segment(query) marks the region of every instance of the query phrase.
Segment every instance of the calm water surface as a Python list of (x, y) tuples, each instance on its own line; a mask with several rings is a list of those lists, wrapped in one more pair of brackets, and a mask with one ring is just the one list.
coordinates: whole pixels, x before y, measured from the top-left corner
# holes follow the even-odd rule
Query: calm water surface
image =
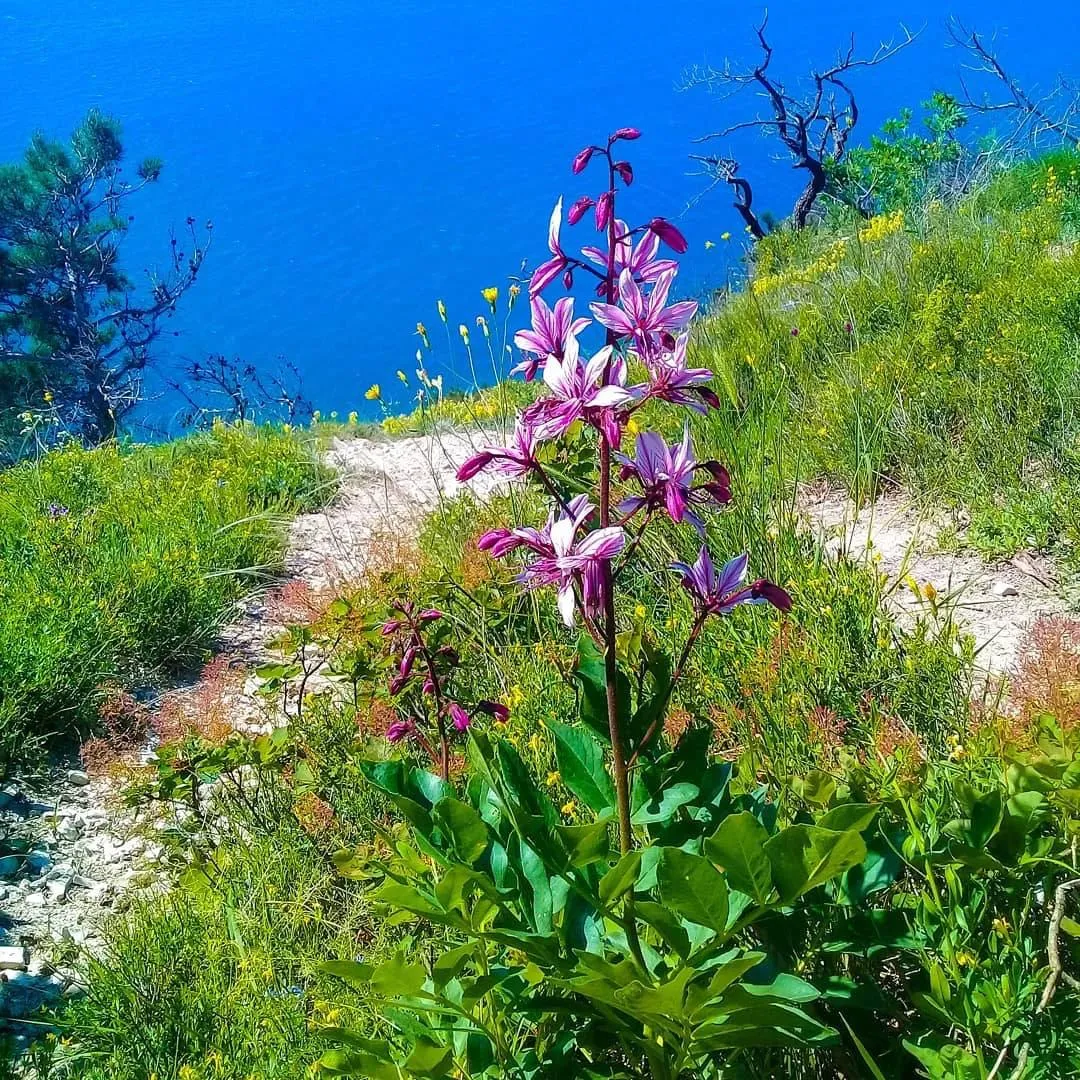
[[(743, 4), (689, 2), (594, 4), (556, 0), (528, 3), (308, 0), (142, 0), (0, 0), (0, 160), (18, 157), (33, 128), (64, 137), (91, 105), (120, 117), (132, 159), (154, 154), (167, 162), (161, 183), (137, 202), (127, 261), (136, 273), (164, 254), (169, 227), (190, 215), (215, 221), (214, 248), (197, 287), (185, 299), (168, 346), (172, 363), (220, 352), (263, 364), (285, 355), (303, 370), (309, 393), (323, 410), (355, 408), (371, 381), (399, 390), (394, 369), (413, 370), (417, 319), (437, 327), (435, 300), (444, 298), (453, 322), (471, 322), (485, 309), (478, 290), (543, 257), (546, 221), (556, 195), (581, 193), (566, 167), (578, 147), (621, 125), (636, 124), (646, 136), (632, 147), (637, 176), (629, 210), (678, 219), (692, 243), (680, 283), (685, 293), (723, 282), (732, 248), (719, 235), (742, 232), (724, 192), (686, 210), (703, 185), (688, 159), (694, 137), (749, 114), (755, 103), (675, 91), (686, 65), (754, 59), (752, 17)], [(887, 66), (860, 77), (863, 136), (904, 104), (916, 104), (937, 87), (956, 88), (960, 55), (944, 47), (946, 9), (929, 0), (808, 4), (778, 0), (770, 6), (777, 67), (796, 76), (813, 62), (826, 63), (853, 28), (865, 50), (900, 33), (900, 22), (923, 32), (917, 44)], [(1044, 2), (1035, 18), (1014, 3), (963, 1), (951, 9), (987, 31), (1001, 30), (1000, 47), (1020, 78), (1046, 83), (1070, 69), (1080, 17), (1072, 3)], [(772, 147), (753, 137), (729, 143), (754, 177), (758, 204), (783, 210), (796, 184), (786, 163), (770, 162)]]

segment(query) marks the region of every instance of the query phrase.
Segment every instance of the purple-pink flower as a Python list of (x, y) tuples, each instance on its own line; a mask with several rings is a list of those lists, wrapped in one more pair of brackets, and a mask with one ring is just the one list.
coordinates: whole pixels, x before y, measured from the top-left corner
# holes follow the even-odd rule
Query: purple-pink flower
[(562, 357), (568, 339), (581, 333), (590, 323), (590, 319), (573, 317), (574, 301), (573, 297), (563, 297), (556, 302), (552, 310), (540, 296), (533, 296), (531, 302), (532, 328), (515, 333), (514, 344), (524, 352), (530, 354), (529, 358), (511, 370), (511, 374), (523, 373), (527, 382), (531, 381), (537, 370), (550, 355)]
[(459, 703), (455, 702), (451, 702), (448, 708), (448, 712), (454, 728), (459, 732), (464, 732), (469, 728), (471, 721), (471, 717)]
[(631, 337), (645, 357), (657, 350), (664, 337), (672, 337), (686, 326), (697, 310), (697, 301), (686, 301), (667, 306), (667, 299), (676, 273), (673, 269), (662, 272), (646, 296), (627, 267), (620, 273), (618, 287), (619, 305), (595, 302), (589, 306), (597, 320), (618, 335)]
[(763, 578), (744, 585), (749, 555), (743, 554), (731, 559), (718, 573), (707, 550), (703, 546), (693, 565), (680, 562), (671, 563), (671, 568), (681, 574), (683, 585), (693, 597), (695, 605), (702, 613), (726, 615), (739, 605), (769, 603), (783, 612), (792, 608), (791, 598), (784, 589)]
[[(627, 497), (618, 505), (619, 512), (630, 516), (643, 508), (652, 510), (663, 506), (674, 523), (688, 521), (704, 536), (704, 522), (690, 507), (692, 503), (712, 502), (722, 504), (730, 501), (730, 488), (726, 470), (716, 462), (697, 463), (693, 450), (688, 427), (681, 442), (669, 446), (659, 434), (648, 432), (639, 435), (636, 442), (636, 456), (632, 459), (624, 455), (617, 455), (622, 462), (622, 479), (636, 478), (642, 489), (641, 495)], [(693, 487), (694, 473), (703, 469), (713, 477), (712, 481)]]
[[(644, 282), (653, 282), (665, 271), (677, 271), (677, 264), (672, 260), (656, 258), (660, 242), (658, 237), (650, 230), (645, 230), (637, 242), (633, 244), (633, 236), (626, 222), (615, 219), (615, 234), (614, 269), (617, 278), (625, 270), (629, 270), (633, 277)], [(582, 256), (606, 271), (608, 263), (608, 252), (594, 246), (582, 247)]]
[(399, 719), (390, 724), (387, 729), (385, 735), (386, 739), (393, 743), (399, 742), (411, 734), (417, 729), (414, 721), (410, 719), (404, 720)]
[(577, 338), (571, 334), (567, 339), (562, 358), (551, 356), (544, 367), (543, 380), (551, 395), (534, 402), (525, 412), (525, 421), (534, 427), (539, 439), (554, 439), (566, 432), (576, 421), (583, 420), (600, 430), (611, 446), (617, 446), (621, 436), (621, 419), (617, 411), (634, 400), (634, 394), (625, 387), (626, 367), (624, 360), (607, 345), (588, 360), (582, 359)]
[(649, 384), (637, 389), (639, 393), (675, 404), (684, 405), (703, 413), (707, 411), (707, 404), (716, 404), (715, 395), (703, 386), (713, 379), (713, 374), (709, 369), (688, 367), (687, 353), (690, 334), (684, 333), (677, 338), (671, 351), (660, 350), (646, 356), (645, 361), (649, 374)]
[(456, 474), (459, 481), (465, 482), (489, 467), (499, 474), (509, 478), (518, 478), (524, 476), (537, 467), (535, 453), (539, 440), (534, 427), (524, 416), (519, 415), (516, 420), (512, 443), (506, 447), (485, 447), (462, 463)]
[(549, 222), (548, 245), (553, 257), (539, 266), (532, 276), (530, 283), (530, 296), (535, 296), (559, 276), (567, 266), (569, 261), (560, 245), (560, 233), (563, 201), (561, 196), (555, 205)]
[(590, 615), (599, 609), (602, 597), (600, 568), (603, 562), (611, 559), (623, 549), (626, 536), (620, 527), (611, 526), (594, 530), (577, 539), (577, 533), (593, 513), (594, 508), (585, 495), (574, 497), (557, 519), (552, 512), (542, 530), (523, 528), (493, 530), (480, 538), (477, 546), (499, 557), (518, 547), (526, 547), (538, 557), (524, 567), (517, 580), (529, 588), (556, 586), (558, 610), (567, 626), (573, 626), (576, 603), (575, 585), (580, 588), (585, 609)]

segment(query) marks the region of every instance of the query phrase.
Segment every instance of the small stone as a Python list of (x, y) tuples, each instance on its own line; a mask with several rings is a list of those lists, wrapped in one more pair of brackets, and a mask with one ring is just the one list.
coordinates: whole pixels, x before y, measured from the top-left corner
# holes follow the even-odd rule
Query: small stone
[(19, 946), (0, 947), (0, 970), (13, 971), (25, 971), (28, 963), (28, 952), (26, 948)]
[(86, 772), (79, 770), (72, 770), (67, 773), (67, 780), (69, 784), (78, 787), (82, 787), (89, 784), (89, 777)]
[(70, 885), (70, 879), (54, 879), (46, 882), (46, 889), (51, 900), (58, 903), (62, 902), (66, 899)]
[(1000, 597), (1015, 597), (1020, 595), (1019, 591), (1015, 586), (1004, 580), (999, 580), (994, 582), (992, 589), (994, 595)]
[(66, 840), (76, 840), (81, 836), (82, 830), (80, 822), (76, 819), (71, 817), (65, 817), (60, 819), (56, 830), (59, 837)]
[(27, 894), (23, 901), (24, 905), (28, 907), (45, 907), (47, 902), (45, 896), (39, 892), (32, 892)]

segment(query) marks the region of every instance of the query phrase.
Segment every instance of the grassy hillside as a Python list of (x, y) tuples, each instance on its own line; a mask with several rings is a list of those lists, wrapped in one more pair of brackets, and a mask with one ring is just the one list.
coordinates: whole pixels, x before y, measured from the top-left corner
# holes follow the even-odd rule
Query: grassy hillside
[(291, 437), (269, 430), (225, 428), (156, 446), (109, 445), (89, 451), (72, 445), (0, 473), (0, 757), (9, 762), (51, 735), (92, 728), (103, 695), (108, 689), (133, 687), (163, 673), (180, 670), (202, 658), (231, 602), (279, 566), (286, 518), (327, 498), (330, 481), (307, 447)]
[[(646, 796), (636, 803), (646, 844), (694, 849), (695, 828), (715, 810), (796, 836), (809, 850), (859, 819), (862, 862), (780, 903), (757, 897), (767, 917), (742, 925), (755, 884), (732, 885), (725, 947), (766, 954), (738, 1006), (779, 1039), (793, 1002), (803, 1004), (835, 1033), (785, 1046), (731, 1043), (723, 1077), (1054, 1080), (1080, 1070), (1080, 996), (1054, 973), (1048, 938), (1066, 975), (1080, 972), (1074, 922), (1052, 921), (1051, 898), (1075, 878), (1080, 816), (1080, 623), (1058, 619), (1038, 625), (1019, 671), (985, 694), (949, 604), (930, 594), (914, 624), (901, 627), (886, 612), (885, 583), (873, 567), (830, 558), (799, 526), (792, 508), (797, 484), (828, 479), (864, 501), (896, 486), (971, 516), (964, 540), (993, 555), (1036, 544), (1076, 568), (1080, 521), (1077, 369), (1080, 364), (1080, 159), (1059, 154), (1009, 171), (963, 203), (773, 235), (758, 248), (749, 287), (716, 303), (694, 330), (691, 362), (714, 369), (723, 406), (694, 421), (698, 458), (716, 457), (731, 468), (735, 501), (709, 518), (708, 543), (717, 555), (749, 550), (753, 569), (788, 588), (794, 606), (784, 618), (741, 611), (709, 623), (674, 695), (662, 746), (698, 748), (665, 817)], [(521, 856), (532, 836), (489, 847), (500, 809), (474, 762), (455, 759), (449, 800), (416, 744), (386, 742), (387, 727), (407, 714), (384, 678), (399, 669), (378, 626), (399, 598), (443, 613), (438, 625), (461, 659), (453, 674), (461, 701), (498, 700), (511, 709), (506, 725), (476, 720), (519, 768), (515, 791), (529, 790), (532, 829), (577, 838), (596, 826), (580, 767), (553, 733), (588, 706), (576, 644), (559, 621), (549, 593), (516, 593), (512, 567), (476, 551), (477, 536), (498, 525), (541, 521), (543, 493), (527, 489), (480, 505), (464, 496), (429, 516), (407, 569), (370, 575), (288, 636), (277, 678), (316, 644), (348, 694), (313, 696), (289, 729), (260, 740), (189, 732), (162, 748), (154, 768), (137, 775), (132, 796), (179, 804), (198, 781), (243, 767), (259, 782), (222, 785), (203, 837), (168, 833), (178, 881), (171, 900), (143, 902), (112, 927), (110, 953), (87, 965), (91, 990), (60, 1019), (62, 1038), (38, 1049), (38, 1079), (283, 1080), (299, 1075), (332, 1043), (358, 1052), (330, 1058), (326, 1075), (399, 1075), (367, 1069), (371, 1054), (454, 1030), (460, 1056), (490, 1036), (515, 1063), (565, 1037), (569, 1026), (559, 1009), (500, 1013), (499, 995), (538, 976), (522, 956), (543, 934), (567, 965), (590, 925), (590, 978), (621, 977), (634, 961), (622, 921), (554, 912), (557, 881)], [(619, 664), (678, 647), (693, 621), (682, 588), (662, 567), (697, 550), (695, 535), (666, 527), (645, 540), (646, 566), (619, 579), (630, 601), (619, 627)], [(665, 920), (647, 871), (626, 885), (641, 892), (643, 962), (659, 985), (612, 997), (611, 1008), (672, 988), (666, 977), (701, 946), (711, 914)], [(414, 977), (451, 988), (441, 1027), (420, 1029), (430, 997), (399, 1010), (385, 1000)], [(388, 866), (423, 892), (427, 919), (377, 895)], [(491, 419), (506, 398), (499, 389), (442, 408), (445, 419)], [(468, 885), (499, 863), (501, 905), (520, 888), (526, 899), (511, 913)], [(600, 1046), (592, 1076), (628, 1076), (624, 1048)], [(491, 963), (467, 960), (471, 916), (492, 932)], [(681, 985), (654, 1022), (677, 1023), (691, 1012)], [(581, 439), (558, 460), (562, 470), (587, 469), (592, 446)], [(617, 854), (585, 852), (583, 881), (608, 872)], [(788, 1005), (758, 1003), (780, 971)], [(697, 803), (707, 765), (718, 781), (714, 804)], [(390, 425), (400, 432), (440, 419), (437, 409)], [(333, 979), (324, 961), (355, 961), (350, 981)], [(723, 975), (715, 948), (697, 988)], [(408, 1075), (467, 1075), (425, 1066), (422, 1053)], [(524, 885), (504, 868), (520, 856)], [(468, 1075), (506, 1075), (486, 1064)]]

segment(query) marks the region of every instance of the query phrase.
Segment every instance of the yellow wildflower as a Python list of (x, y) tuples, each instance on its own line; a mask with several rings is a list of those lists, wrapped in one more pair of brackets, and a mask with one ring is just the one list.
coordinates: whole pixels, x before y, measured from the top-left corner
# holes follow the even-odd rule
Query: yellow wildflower
[(727, 242), (725, 241), (730, 241), (732, 234), (728, 231), (726, 231), (721, 234), (721, 240)]
[(576, 804), (575, 800), (571, 799), (560, 808), (562, 814), (569, 816), (573, 815), (576, 810)]
[(46, 403), (50, 403), (54, 400), (53, 391), (46, 389), (43, 396)]
[(994, 919), (992, 923), (992, 927), (995, 932), (1004, 937), (1008, 936), (1011, 932), (1011, 927), (1007, 919), (999, 916)]
[(402, 370), (398, 369), (396, 372), (396, 376), (403, 385), (408, 385), (408, 379), (406, 375)]
[(561, 781), (560, 773), (557, 771), (549, 771), (546, 778), (546, 782), (548, 786), (555, 786)]
[(489, 305), (493, 314), (495, 313), (499, 292), (498, 287), (490, 287), (482, 289), (481, 294), (484, 299)]
[(358, 413), (355, 411), (351, 411), (348, 415), (348, 421), (349, 425), (355, 426), (358, 422)]
[(971, 953), (965, 950), (961, 950), (956, 953), (955, 960), (958, 967), (976, 967), (978, 964), (978, 959)]
[(445, 324), (447, 321), (447, 311), (444, 303), (441, 299), (437, 301), (437, 307), (440, 318)]
[(425, 347), (430, 348), (430, 343), (426, 327), (423, 322), (417, 322), (416, 327), (416, 332), (420, 337)]
[(380, 385), (377, 383), (369, 387), (367, 391), (365, 391), (365, 397), (367, 400), (374, 401), (381, 400), (381, 390)]
[(704, 243), (705, 249), (708, 250), (713, 248), (716, 246), (714, 242), (710, 240), (706, 240)]
[(465, 345), (469, 346), (469, 332), (468, 327), (464, 324), (459, 324), (459, 333)]

